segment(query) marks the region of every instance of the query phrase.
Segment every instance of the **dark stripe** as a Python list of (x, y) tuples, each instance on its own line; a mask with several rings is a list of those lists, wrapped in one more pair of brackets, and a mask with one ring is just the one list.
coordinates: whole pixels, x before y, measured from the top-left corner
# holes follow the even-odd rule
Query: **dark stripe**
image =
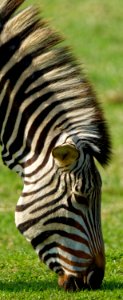
[(41, 182), (41, 180), (48, 176), (51, 172), (52, 173), (53, 168), (54, 170), (54, 161), (53, 159), (53, 163), (50, 169), (46, 168), (47, 172), (45, 172), (42, 176), (37, 179), (33, 181), (30, 181), (24, 180), (24, 184), (26, 185), (30, 185), (35, 184), (38, 182)]
[[(29, 104), (22, 114), (21, 123), (20, 123), (17, 137), (10, 147), (9, 151), (11, 152), (9, 153), (15, 153), (20, 149), (24, 142), (24, 134), (28, 120), (31, 119), (31, 116), (39, 106), (41, 103), (47, 101), (53, 94), (49, 92), (44, 95), (36, 99), (33, 103)], [(47, 116), (50, 111), (50, 108), (52, 111), (52, 104), (51, 106), (49, 105), (48, 109), (44, 109), (39, 115), (33, 123), (27, 137), (26, 146), (29, 150), (30, 152), (31, 145), (36, 131), (39, 127), (43, 121)], [(41, 143), (43, 149), (43, 143)], [(55, 102), (53, 107), (54, 108), (55, 106)], [(20, 159), (20, 156), (17, 158)], [(44, 130), (45, 132), (45, 129)], [(46, 136), (45, 137), (46, 139)]]
[(57, 247), (57, 243), (56, 242), (52, 242), (52, 243), (45, 245), (39, 252), (39, 257), (42, 258), (42, 256), (45, 252), (49, 252), (49, 250), (51, 250), (53, 248)]
[[(90, 227), (89, 232), (91, 237), (91, 241), (93, 246), (93, 250), (95, 254), (97, 250), (96, 249), (97, 246), (98, 249), (98, 245), (97, 234), (98, 234), (100, 233), (96, 231), (96, 227), (94, 223), (93, 223), (92, 222), (91, 217), (88, 211), (88, 218), (89, 224), (88, 222), (89, 226), (89, 229)], [(94, 215), (93, 217), (93, 222), (94, 222)], [(95, 248), (95, 244), (96, 246)], [(98, 213), (97, 214), (98, 216)]]
[[(21, 94), (18, 93), (18, 99), (15, 98), (12, 107), (12, 109), (9, 115), (5, 129), (4, 128), (3, 143), (5, 144), (7, 143), (13, 131), (13, 130), (15, 123), (16, 117), (18, 114), (19, 108), (21, 104), (22, 102), (23, 104), (23, 94), (21, 90)], [(16, 82), (20, 76), (24, 71), (27, 67), (28, 68), (31, 63), (31, 59), (29, 55), (27, 55), (19, 62), (15, 63), (15, 65), (10, 69), (6, 75), (7, 79), (8, 77), (10, 81), (10, 92), (12, 91), (14, 86), (15, 86)], [(8, 95), (9, 97), (11, 96), (9, 95)], [(16, 101), (17, 99), (19, 101)], [(24, 136), (24, 131), (23, 134)], [(10, 125), (11, 123), (11, 127)]]
[[(51, 153), (51, 151), (55, 145), (60, 135), (59, 133), (56, 137), (55, 135), (55, 138), (53, 138), (47, 151), (44, 159), (42, 163), (31, 173), (25, 175), (25, 173), (23, 173), (23, 177), (32, 177), (34, 175), (44, 167), (47, 163), (49, 159), (49, 157)], [(10, 165), (9, 166), (10, 169), (12, 169), (18, 164), (18, 160), (24, 158), (26, 156), (27, 152), (27, 148), (28, 150), (27, 146), (24, 151), (21, 156), (20, 156), (16, 159), (13, 161), (15, 162)], [(30, 161), (30, 165), (32, 162), (33, 164), (36, 159), (37, 159), (39, 152), (37, 155), (36, 153), (33, 157), (33, 160)], [(25, 168), (25, 164), (27, 163), (21, 163), (22, 168), (24, 169)]]
[[(79, 230), (86, 235), (86, 232), (82, 225), (76, 221), (72, 218), (68, 217), (53, 217), (55, 218), (51, 218), (43, 223), (45, 224), (43, 225), (53, 224), (53, 223), (71, 226), (72, 227), (74, 227)], [(69, 208), (65, 206), (62, 205), (58, 208), (62, 208), (62, 207), (66, 210), (70, 212), (71, 212)], [(88, 245), (88, 243), (84, 238), (82, 239), (86, 241), (84, 243)]]
[(49, 264), (49, 268), (52, 270), (54, 270), (54, 268), (59, 267), (59, 269), (55, 272), (58, 273), (61, 271), (62, 271), (60, 263), (56, 262), (52, 262)]
[[(5, 44), (0, 45), (0, 57), (2, 57), (2, 59), (0, 61), (0, 69), (2, 69), (15, 53), (20, 47), (23, 40), (27, 38), (31, 32), (33, 32), (36, 28), (36, 24), (38, 27), (38, 22), (34, 20), (34, 21), (32, 25), (29, 25), (21, 31), (15, 36), (10, 39), (4, 43)], [(5, 78), (10, 78), (9, 75), (11, 73), (6, 73)], [(29, 53), (29, 55), (31, 59), (31, 55)], [(18, 71), (18, 69), (15, 70)], [(33, 50), (32, 53), (33, 55)], [(16, 66), (16, 61), (15, 64)], [(26, 64), (25, 65), (26, 67)]]
[[(60, 184), (60, 176), (57, 181), (56, 187), (53, 187), (55, 188), (51, 190), (47, 193), (45, 193), (45, 195), (39, 197), (31, 201), (27, 204), (19, 205), (16, 206), (16, 211), (19, 212), (20, 212), (32, 206), (38, 202), (41, 201), (47, 197), (48, 197), (55, 194), (55, 191), (56, 193), (58, 189)], [(51, 201), (47, 204), (42, 204), (44, 205), (40, 206), (38, 210), (41, 209), (41, 210), (48, 207), (49, 206), (51, 206), (58, 201), (56, 199), (56, 202), (53, 201), (55, 200)], [(63, 194), (61, 195), (59, 196), (61, 197), (63, 195), (65, 195)], [(58, 199), (60, 200), (61, 199), (57, 198)], [(65, 192), (66, 194), (66, 191)]]
[(91, 258), (89, 254), (81, 250), (73, 249), (70, 248), (58, 243), (54, 242), (52, 243), (51, 243), (43, 247), (39, 252), (39, 257), (43, 257), (42, 256), (45, 252), (49, 252), (52, 248), (56, 248), (56, 247), (71, 255), (73, 255), (79, 258), (91, 259), (89, 258)]
[[(49, 82), (47, 81), (45, 82), (43, 82), (39, 85), (35, 87), (31, 87), (28, 92), (25, 88), (25, 98), (29, 98), (31, 95), (31, 97), (35, 94), (39, 92), (43, 91), (43, 89), (47, 88), (47, 93), (49, 89), (49, 93), (50, 91), (49, 86), (48, 88)], [(42, 78), (40, 77), (44, 74), (43, 73), (42, 71), (36, 71), (38, 72), (34, 72), (31, 77), (31, 81), (30, 78), (30, 77), (25, 80), (26, 84), (28, 81), (28, 83), (27, 90), (28, 88), (31, 84), (31, 83), (35, 84), (36, 77), (37, 79)]]
[[(54, 173), (50, 178), (50, 180), (44, 185), (35, 190), (33, 190), (30, 192), (31, 191), (24, 193), (26, 192), (22, 192), (21, 196), (23, 197), (27, 197), (33, 195), (34, 195), (39, 192), (45, 189), (47, 188), (45, 187), (49, 187), (52, 183), (56, 177), (56, 173)], [(60, 179), (59, 181), (60, 178), (59, 177), (57, 178), (60, 185)]]
[[(49, 216), (51, 215), (49, 214), (53, 214), (61, 209), (61, 208), (66, 209), (66, 206), (64, 205), (60, 205), (56, 207), (52, 209), (51, 209), (45, 213), (44, 213), (38, 217), (31, 219), (25, 222), (24, 222), (18, 226), (18, 230), (19, 229), (21, 233), (23, 233), (27, 230), (32, 227), (45, 218)], [(33, 213), (37, 211), (38, 211), (38, 209), (36, 210), (36, 209), (31, 212), (32, 213)]]
[[(3, 99), (3, 100), (0, 106), (0, 134), (2, 129), (3, 123), (5, 118), (9, 103), (9, 98), (11, 90), (10, 89), (10, 82), (8, 82), (8, 86), (6, 87), (6, 91), (4, 96)], [(2, 93), (3, 86), (1, 82), (0, 83), (0, 93)], [(2, 144), (2, 139), (1, 142)], [(2, 85), (2, 89), (1, 87)]]
[[(15, 36), (15, 37), (6, 42), (5, 44), (1, 45), (0, 46), (0, 57), (3, 59), (0, 59), (0, 69), (2, 69), (7, 63), (18, 49), (19, 49), (21, 41), (19, 37), (17, 36)], [(1, 79), (1, 83), (3, 86), (3, 83), (7, 80), (5, 79), (9, 78), (6, 73), (5, 75), (6, 76)]]
[[(88, 216), (84, 215), (82, 210), (77, 209), (74, 207), (73, 207), (71, 199), (71, 197), (69, 197), (68, 200), (69, 205), (71, 212), (73, 212), (77, 215), (81, 216), (83, 221), (84, 221), (85, 225), (87, 229), (86, 232), (86, 236), (88, 237), (88, 241), (89, 240), (93, 238), (91, 232), (90, 231), (90, 227), (88, 223)], [(89, 236), (88, 234), (89, 232)]]
[[(65, 257), (58, 253), (50, 253), (52, 254), (48, 253), (50, 254), (46, 254), (43, 259), (44, 262), (47, 263), (48, 263), (49, 258), (50, 259), (54, 260), (55, 257), (56, 261), (62, 260), (63, 261), (71, 266), (82, 268), (80, 267), (87, 267), (87, 265), (90, 265), (90, 262), (85, 261), (87, 262), (77, 262), (73, 260), (68, 259), (66, 255)], [(69, 257), (71, 258), (70, 255)]]
[(82, 239), (79, 235), (75, 234), (71, 234), (66, 232), (62, 230), (48, 230), (50, 231), (45, 231), (33, 239), (32, 239), (31, 243), (34, 248), (38, 247), (36, 246), (42, 243), (47, 239), (52, 236), (56, 234), (59, 236), (61, 236), (65, 238), (67, 238), (76, 242), (81, 243), (83, 244), (84, 242), (83, 237)]
[(0, 18), (3, 24), (5, 24), (14, 12), (24, 1), (25, 0), (18, 0), (14, 1), (5, 1), (4, 6), (3, 6), (1, 11), (0, 12)]

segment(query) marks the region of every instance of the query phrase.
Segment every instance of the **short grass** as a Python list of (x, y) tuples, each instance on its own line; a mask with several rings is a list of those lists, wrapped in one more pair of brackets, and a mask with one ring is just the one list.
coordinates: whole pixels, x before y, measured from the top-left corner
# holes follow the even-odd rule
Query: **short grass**
[(23, 300), (53, 299), (68, 300), (74, 300), (85, 299), (94, 300), (98, 299), (109, 300), (123, 299), (123, 195), (123, 128), (123, 90), (122, 86), (123, 78), (122, 50), (123, 16), (123, 4), (122, 0), (114, 0), (110, 1), (104, 0), (79, 0), (75, 1), (64, 0), (60, 1), (56, 0), (49, 0), (35, 1), (27, 1), (27, 3), (35, 2), (41, 5), (43, 16), (50, 19), (51, 24), (59, 30), (67, 38), (68, 44), (72, 46), (73, 51), (78, 58), (81, 64), (85, 65), (92, 83), (93, 83), (100, 98), (101, 98), (112, 136), (113, 152), (112, 161), (110, 165), (106, 170), (100, 169), (103, 181), (102, 210), (102, 221), (107, 261), (105, 278), (102, 286), (99, 291), (83, 291), (75, 293), (66, 293), (57, 286), (57, 276), (48, 270), (47, 267), (40, 263), (36, 255), (29, 245), (16, 229), (14, 223), (14, 209), (17, 200), (20, 194), (22, 185), (20, 179), (13, 173), (8, 170), (0, 162), (0, 300)]

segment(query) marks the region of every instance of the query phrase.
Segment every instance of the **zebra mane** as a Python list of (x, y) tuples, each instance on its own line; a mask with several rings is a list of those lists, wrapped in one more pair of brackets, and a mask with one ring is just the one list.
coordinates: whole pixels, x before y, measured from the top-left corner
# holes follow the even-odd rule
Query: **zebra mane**
[[(13, 61), (11, 58), (11, 63), (21, 62), (25, 64), (25, 69), (26, 71), (26, 64), (31, 61), (30, 69), (27, 68), (27, 73), (25, 71), (24, 75), (26, 79), (31, 75), (33, 79), (33, 74), (37, 72), (39, 73), (38, 77), (34, 80), (26, 92), (27, 94), (31, 93), (31, 89), (38, 89), (41, 85), (41, 80), (40, 78), (42, 75), (44, 84), (54, 96), (54, 101), (58, 101), (61, 102), (61, 108), (66, 115), (66, 121), (58, 123), (56, 127), (57, 131), (66, 132), (70, 135), (75, 133), (86, 145), (88, 145), (96, 159), (103, 165), (107, 164), (110, 157), (110, 140), (105, 119), (104, 118), (102, 110), (96, 99), (95, 94), (89, 82), (73, 56), (69, 48), (64, 46), (60, 46), (60, 44), (63, 40), (58, 33), (54, 32), (45, 21), (40, 18), (38, 9), (33, 7), (29, 7), (13, 15), (14, 12), (25, 0), (2, 0), (0, 3), (0, 70), (2, 70), (2, 68), (9, 58), (13, 56)], [(6, 64), (6, 71), (9, 75), (9, 69), (11, 66)], [(11, 84), (12, 86), (12, 78), (7, 77)], [(2, 79), (1, 80), (0, 85), (0, 90), (2, 90)], [(2, 78), (2, 71), (1, 71), (0, 76)]]

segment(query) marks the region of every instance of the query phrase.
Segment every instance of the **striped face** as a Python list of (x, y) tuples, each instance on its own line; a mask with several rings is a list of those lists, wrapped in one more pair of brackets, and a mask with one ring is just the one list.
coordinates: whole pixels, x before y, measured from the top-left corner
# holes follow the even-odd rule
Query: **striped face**
[[(52, 167), (45, 169), (45, 173), (40, 180), (37, 180), (34, 185), (33, 190), (23, 193), (16, 208), (16, 224), (19, 229), (32, 244), (39, 256), (41, 260), (47, 264), (49, 268), (58, 273), (59, 277), (58, 281), (59, 285), (64, 287), (65, 290), (76, 290), (85, 287), (98, 288), (103, 280), (105, 263), (103, 242), (101, 230), (100, 209), (101, 180), (92, 156), (87, 147), (83, 146), (78, 142), (76, 145), (67, 143), (54, 148), (51, 155)], [(29, 188), (30, 185), (26, 183), (26, 188)]]

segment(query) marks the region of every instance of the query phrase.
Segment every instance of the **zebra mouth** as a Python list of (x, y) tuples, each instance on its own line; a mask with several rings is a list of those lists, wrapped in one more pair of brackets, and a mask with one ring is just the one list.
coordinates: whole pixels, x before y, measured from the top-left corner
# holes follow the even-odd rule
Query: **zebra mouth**
[(94, 270), (89, 272), (88, 275), (79, 277), (70, 275), (64, 275), (66, 274), (59, 275), (58, 283), (60, 287), (64, 288), (65, 291), (78, 291), (86, 289), (91, 289), (96, 290), (94, 289), (99, 289), (102, 283), (102, 282), (104, 275), (104, 270), (101, 269), (101, 268), (97, 268)]
[(64, 276), (59, 276), (58, 283), (58, 285), (64, 289), (66, 291), (72, 291), (70, 292), (76, 291), (80, 291), (78, 290), (84, 289), (84, 283), (81, 277), (76, 277), (71, 275), (67, 276), (63, 275)]

